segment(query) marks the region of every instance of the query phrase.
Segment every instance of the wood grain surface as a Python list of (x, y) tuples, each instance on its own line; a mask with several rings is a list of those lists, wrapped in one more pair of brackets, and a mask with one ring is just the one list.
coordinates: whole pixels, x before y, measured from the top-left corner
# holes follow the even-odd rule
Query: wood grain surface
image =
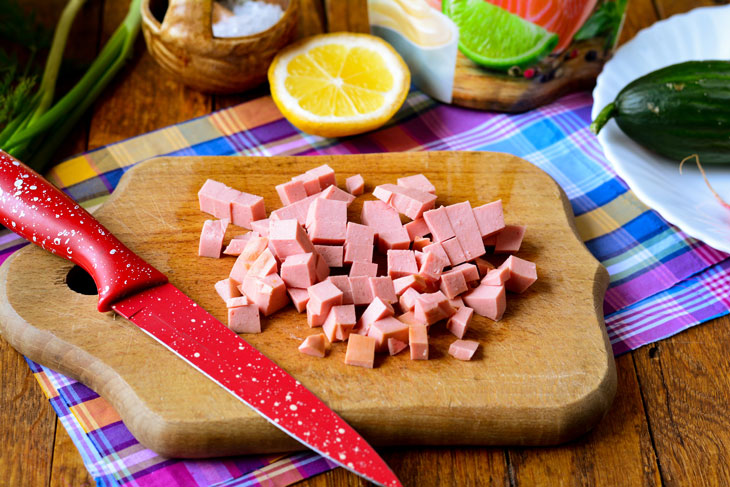
[[(569, 59), (559, 56), (552, 62), (560, 68), (550, 68), (558, 75), (550, 79), (542, 80), (539, 75), (529, 79), (511, 76), (501, 73), (488, 71), (469, 59), (460, 52), (457, 53), (452, 102), (455, 105), (482, 110), (493, 110), (513, 113), (522, 112), (547, 104), (566, 94), (581, 90), (591, 89), (595, 85), (595, 81), (603, 66), (603, 41), (598, 38), (575, 43), (570, 49), (576, 51), (575, 56)], [(593, 50), (598, 58), (589, 60), (586, 56)]]
[[(727, 420), (726, 406), (730, 401), (730, 386), (727, 382), (727, 331), (730, 319), (723, 317), (617, 358), (618, 386), (616, 398), (606, 417), (588, 434), (563, 446), (546, 448), (415, 447), (379, 450), (395, 471), (408, 484), (426, 487), (459, 486), (578, 486), (609, 485), (613, 486), (696, 485), (708, 478), (706, 485), (730, 485), (728, 447), (730, 429), (718, 426)], [(6, 341), (0, 339), (0, 472), (3, 484), (60, 487), (94, 485), (79, 455), (22, 358)], [(186, 89), (155, 66), (139, 38), (133, 59), (97, 102), (88, 117), (58, 155), (58, 161), (81, 150), (121, 140), (265, 94), (263, 89), (236, 96), (208, 97)], [(70, 57), (82, 61), (98, 52), (100, 40), (106, 40), (126, 8), (125, 2), (98, 0), (87, 2), (75, 23), (70, 40)], [(626, 42), (639, 31), (667, 15), (702, 6), (728, 2), (710, 0), (628, 0), (628, 12), (620, 42)], [(297, 487), (362, 487), (369, 484), (343, 469), (338, 469), (298, 483)], [(66, 0), (22, 0), (23, 7), (36, 11), (47, 26), (54, 24)], [(703, 367), (686, 367), (700, 355)], [(142, 80), (165, 88), (152, 90)], [(697, 381), (698, 369), (706, 379)], [(675, 440), (668, 436), (672, 427)]]
[[(320, 331), (308, 328), (305, 317), (290, 307), (263, 320), (263, 333), (242, 337), (280, 365), (324, 401), (375, 445), (428, 445), (553, 444), (570, 440), (594, 426), (611, 404), (617, 387), (614, 363), (600, 309), (608, 280), (606, 271), (587, 250), (574, 231), (570, 207), (561, 189), (543, 171), (512, 155), (482, 152), (412, 152), (371, 155), (304, 157), (188, 157), (161, 159), (140, 164), (126, 173), (112, 197), (94, 215), (133, 250), (167, 275), (175, 285), (225, 324), (227, 311), (212, 285), (229, 274), (235, 258), (210, 259), (197, 257), (197, 244), (203, 221), (210, 217), (198, 210), (197, 192), (208, 177), (247, 192), (263, 196), (270, 210), (278, 206), (274, 185), (326, 162), (340, 174), (339, 181), (366, 168), (368, 189), (407, 174), (423, 173), (435, 184), (440, 205), (469, 201), (475, 206), (501, 198), (507, 221), (527, 225), (528, 231), (518, 255), (538, 264), (539, 280), (525, 294), (508, 296), (507, 312), (499, 323), (476, 316), (467, 336), (480, 342), (481, 350), (471, 362), (456, 361), (446, 353), (454, 337), (442, 327), (431, 328), (429, 362), (412, 361), (405, 353), (391, 358), (379, 355), (374, 372), (344, 365), (345, 343), (334, 344), (326, 360), (302, 357), (295, 349), (307, 335)], [(0, 332), (16, 349), (33, 360), (78, 379), (102, 395), (114, 406), (136, 439), (164, 456), (199, 457), (290, 451), (301, 446), (129, 323), (113, 314), (99, 314), (94, 307), (96, 296), (76, 293), (65, 282), (73, 264), (32, 246), (18, 251), (0, 269)], [(356, 199), (349, 209), (349, 220), (358, 222), (363, 200), (375, 198), (370, 195)], [(229, 227), (228, 238), (244, 229)], [(44, 296), (44, 306), (37, 306), (38, 296)]]

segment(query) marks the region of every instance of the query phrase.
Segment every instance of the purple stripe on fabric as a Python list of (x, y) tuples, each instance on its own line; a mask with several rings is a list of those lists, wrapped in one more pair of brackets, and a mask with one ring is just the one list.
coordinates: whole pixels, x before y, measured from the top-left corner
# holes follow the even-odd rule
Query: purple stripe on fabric
[(70, 413), (70, 412), (64, 400), (61, 396), (56, 396), (49, 399), (49, 401), (56, 412), (59, 416)]
[(402, 130), (406, 133), (420, 145), (422, 145), (432, 140), (439, 140), (452, 134), (452, 133), (438, 116), (434, 112), (437, 110), (429, 110), (429, 112), (424, 114), (420, 117), (411, 119), (406, 123), (401, 125)]
[(642, 327), (655, 325), (674, 317), (689, 313), (687, 309), (688, 302), (697, 300), (698, 296), (705, 290), (709, 290), (719, 301), (706, 300), (704, 307), (720, 306), (714, 310), (718, 312), (730, 306), (730, 276), (727, 272), (730, 268), (730, 262), (726, 261), (681, 284), (679, 291), (675, 289), (666, 291), (644, 302), (621, 311), (607, 318), (608, 334), (611, 340), (620, 339)]
[(253, 146), (251, 140), (247, 137), (245, 132), (238, 132), (233, 134), (225, 136), (226, 141), (232, 146), (237, 153), (243, 153), (249, 151)]
[(636, 349), (640, 347), (672, 336), (698, 324), (728, 314), (728, 309), (723, 309), (718, 313), (713, 313), (712, 307), (707, 307), (699, 310), (690, 316), (682, 315), (676, 319), (664, 323), (660, 326), (653, 326), (642, 332), (612, 345), (612, 349), (615, 355), (619, 355), (626, 352)]
[(10, 243), (19, 238), (18, 235), (12, 232), (8, 232), (4, 234), (0, 234), (0, 246)]
[[(730, 307), (730, 261), (724, 261), (681, 284), (684, 290), (679, 292), (666, 291), (645, 302), (606, 317), (606, 323), (609, 337), (612, 342), (615, 353), (622, 353), (659, 339), (664, 338), (702, 322), (727, 314)], [(698, 298), (704, 291), (709, 291), (717, 300), (708, 299), (703, 301)], [(697, 308), (690, 311), (688, 307)]]
[[(700, 241), (694, 241), (691, 247), (693, 251), (707, 263), (715, 263), (728, 258), (730, 254), (720, 251)], [(692, 240), (687, 236), (682, 232), (678, 232), (687, 240)]]
[(7, 260), (14, 252), (27, 245), (28, 245), (28, 241), (2, 250), (0, 253), (0, 264), (1, 264)]
[(122, 450), (138, 443), (121, 421), (106, 425), (99, 429), (89, 432), (88, 436), (95, 444), (99, 452), (105, 456), (113, 454), (115, 451)]
[(269, 149), (272, 155), (295, 155), (304, 148), (308, 149), (310, 146), (306, 140), (297, 136), (292, 136), (287, 139), (280, 142), (280, 143), (272, 145)]
[[(107, 173), (103, 173), (98, 175), (99, 180), (103, 183), (106, 189), (106, 192), (110, 194), (115, 188), (118, 181), (118, 177), (112, 179), (105, 174)], [(138, 163), (134, 164), (124, 168), (121, 168), (123, 172), (125, 172), (132, 167)], [(113, 171), (109, 173), (113, 175), (115, 174)]]
[(123, 482), (123, 487), (185, 487), (197, 485), (185, 462), (169, 460), (165, 462), (151, 466), (134, 474), (131, 479), (125, 479)]
[(254, 471), (271, 463), (271, 459), (276, 457), (264, 456), (255, 456), (244, 456), (231, 459), (223, 459), (185, 460), (188, 466), (190, 472), (196, 481), (195, 485), (206, 486), (231, 480), (242, 476)]
[(237, 457), (230, 459), (226, 459), (221, 463), (226, 466), (228, 471), (234, 478), (251, 472), (262, 467), (270, 464), (278, 456), (272, 455), (267, 455), (261, 456), (251, 455), (249, 456)]
[(129, 466), (138, 465), (146, 462), (159, 460), (161, 457), (151, 450), (145, 448), (140, 444), (137, 443), (132, 446), (131, 450), (135, 450), (133, 453), (119, 452), (120, 456), (123, 456), (125, 465)]
[(71, 406), (77, 405), (82, 403), (100, 397), (97, 393), (79, 382), (74, 382), (66, 386), (59, 388), (58, 392), (65, 397), (67, 402)]
[(347, 154), (368, 153), (377, 153), (382, 152), (385, 150), (374, 141), (366, 137), (359, 137), (344, 142), (337, 149), (345, 149)]
[(338, 465), (325, 457), (319, 456), (313, 461), (298, 465), (297, 469), (304, 479), (338, 467)]
[(249, 130), (249, 137), (259, 143), (256, 145), (262, 145), (298, 134), (298, 131), (284, 118), (259, 126)]
[(26, 357), (24, 357), (30, 369), (34, 374), (39, 373), (43, 371), (43, 367), (41, 365)]
[(702, 257), (715, 257), (715, 261), (706, 261), (697, 254), (692, 252), (685, 252), (666, 262), (658, 263), (650, 271), (646, 268), (640, 269), (641, 274), (619, 285), (610, 287), (606, 292), (603, 309), (606, 316), (659, 292), (663, 291), (696, 273), (698, 269), (702, 269), (721, 261), (725, 258), (721, 253), (711, 256), (702, 255)]
[(210, 487), (284, 487), (300, 480), (335, 468), (335, 464), (312, 452), (302, 452), (280, 460), (262, 469), (250, 473), (240, 478), (214, 485)]

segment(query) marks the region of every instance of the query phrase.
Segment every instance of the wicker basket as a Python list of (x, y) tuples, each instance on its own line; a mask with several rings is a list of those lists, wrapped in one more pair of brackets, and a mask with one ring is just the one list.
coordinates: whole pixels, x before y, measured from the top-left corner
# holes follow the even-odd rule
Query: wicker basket
[[(297, 27), (298, 9), (298, 0), (265, 0), (280, 5), (284, 11), (282, 18), (268, 30), (250, 36), (227, 38), (217, 38), (212, 35), (212, 0), (142, 0), (142, 27), (148, 50), (161, 66), (186, 84), (201, 91), (212, 93), (230, 93), (241, 92), (265, 82), (268, 67), (276, 53), (293, 39)], [(161, 23), (157, 18), (164, 18)]]

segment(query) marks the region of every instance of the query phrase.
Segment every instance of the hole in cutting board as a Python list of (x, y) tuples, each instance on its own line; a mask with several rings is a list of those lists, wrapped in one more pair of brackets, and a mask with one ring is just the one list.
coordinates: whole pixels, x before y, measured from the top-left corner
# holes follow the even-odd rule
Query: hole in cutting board
[(69, 271), (66, 276), (66, 283), (69, 288), (75, 292), (85, 295), (97, 295), (98, 293), (96, 285), (93, 279), (85, 270), (75, 264)]

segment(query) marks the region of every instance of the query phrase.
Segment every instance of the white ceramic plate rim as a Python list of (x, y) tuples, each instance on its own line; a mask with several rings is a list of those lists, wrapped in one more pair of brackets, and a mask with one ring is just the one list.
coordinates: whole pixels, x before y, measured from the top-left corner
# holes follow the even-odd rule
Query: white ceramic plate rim
[[(692, 237), (699, 239), (720, 250), (730, 252), (730, 210), (723, 208), (706, 187), (694, 163), (685, 164), (684, 176), (679, 176), (678, 163), (644, 149), (625, 135), (612, 119), (597, 136), (606, 157), (617, 173), (628, 185), (642, 202), (654, 209), (665, 219)], [(621, 89), (632, 80), (662, 67), (689, 60), (730, 59), (730, 5), (714, 7), (704, 7), (660, 21), (643, 30), (618, 50), (599, 76), (593, 94), (594, 102), (592, 113), (593, 120), (603, 107), (612, 101)], [(722, 195), (730, 195), (730, 167), (704, 165), (709, 177), (716, 190)], [(636, 62), (637, 51), (649, 62), (642, 64)], [(716, 26), (724, 24), (724, 33), (710, 32)], [(681, 35), (681, 45), (674, 49), (667, 47), (677, 43), (678, 35)], [(715, 42), (716, 35), (724, 36), (728, 42)], [(617, 74), (623, 76), (622, 84), (614, 82)], [(658, 54), (658, 58), (651, 58), (652, 53)]]

